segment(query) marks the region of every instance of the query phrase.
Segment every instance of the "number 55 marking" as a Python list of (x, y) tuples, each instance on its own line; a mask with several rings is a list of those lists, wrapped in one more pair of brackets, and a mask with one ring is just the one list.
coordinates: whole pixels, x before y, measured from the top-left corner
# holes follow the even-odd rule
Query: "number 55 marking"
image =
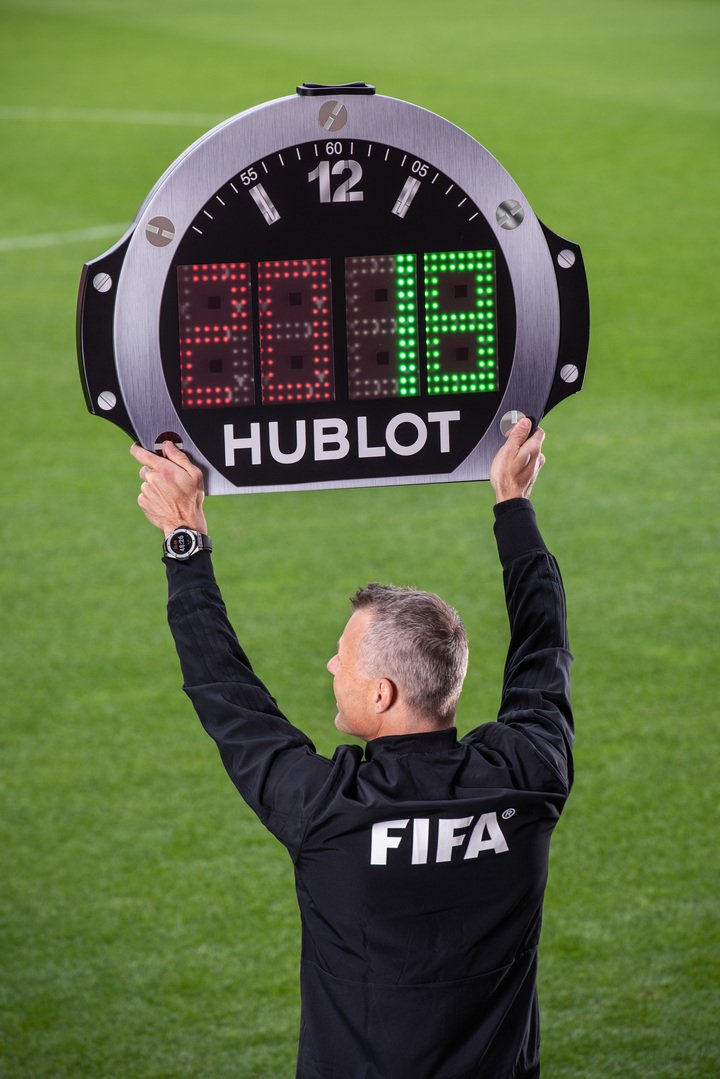
[[(308, 182), (319, 181), (319, 197), (321, 203), (338, 202), (353, 202), (362, 201), (364, 197), (363, 192), (359, 190), (353, 190), (362, 178), (362, 167), (356, 160), (340, 160), (331, 165), (328, 160), (321, 160), (316, 168), (308, 173)], [(331, 187), (330, 175), (338, 176), (345, 172), (350, 172), (349, 178), (341, 181), (333, 193)]]

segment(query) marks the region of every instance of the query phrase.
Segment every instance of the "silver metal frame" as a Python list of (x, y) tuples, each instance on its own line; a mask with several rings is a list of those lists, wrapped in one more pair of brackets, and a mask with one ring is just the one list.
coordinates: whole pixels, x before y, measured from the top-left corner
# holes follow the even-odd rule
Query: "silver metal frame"
[[(292, 95), (251, 108), (220, 124), (189, 147), (157, 182), (140, 209), (118, 281), (114, 331), (117, 372), (126, 408), (141, 442), (150, 447), (160, 431), (176, 431), (190, 455), (205, 473), (208, 494), (333, 488), (337, 481), (265, 486), (235, 486), (215, 469), (190, 437), (172, 403), (164, 378), (160, 348), (158, 314), (174, 251), (203, 204), (244, 167), (286, 147), (327, 137), (317, 117), (324, 99)], [(404, 149), (449, 175), (475, 203), (494, 232), (509, 267), (514, 293), (517, 319), (515, 352), (508, 385), (493, 421), (470, 454), (451, 474), (342, 481), (342, 486), (371, 486), (488, 478), (492, 458), (503, 441), (499, 419), (512, 409), (540, 419), (553, 381), (559, 346), (560, 322), (559, 298), (551, 255), (536, 216), (513, 179), (492, 155), (466, 132), (441, 117), (413, 104), (389, 97), (336, 95), (346, 107), (348, 120), (338, 138), (374, 141)], [(175, 226), (175, 239), (162, 247), (149, 244), (144, 231), (148, 221), (159, 216), (169, 218)], [(496, 212), (499, 204), (517, 200), (524, 211), (522, 226), (510, 229), (498, 226)]]

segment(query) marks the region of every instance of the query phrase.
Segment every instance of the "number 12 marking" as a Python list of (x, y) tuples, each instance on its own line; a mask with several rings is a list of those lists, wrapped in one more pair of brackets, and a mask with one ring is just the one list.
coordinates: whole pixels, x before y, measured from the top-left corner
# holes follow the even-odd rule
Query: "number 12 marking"
[[(340, 202), (354, 202), (363, 201), (364, 195), (361, 190), (353, 190), (362, 178), (362, 167), (356, 160), (338, 160), (332, 166), (329, 160), (321, 160), (316, 168), (308, 173), (308, 182), (319, 181), (319, 197), (321, 203)], [(331, 175), (338, 176), (345, 172), (350, 172), (349, 178), (341, 181), (333, 193), (331, 190)]]

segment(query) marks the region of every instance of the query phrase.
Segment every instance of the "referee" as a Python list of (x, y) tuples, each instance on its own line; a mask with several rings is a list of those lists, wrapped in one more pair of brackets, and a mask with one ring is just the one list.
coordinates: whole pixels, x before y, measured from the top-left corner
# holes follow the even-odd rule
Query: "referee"
[(365, 740), (366, 746), (340, 745), (331, 760), (318, 755), (309, 737), (290, 724), (251, 666), (229, 622), (212, 569), (201, 472), (171, 442), (163, 445), (163, 457), (133, 445), (142, 481), (139, 504), (149, 521), (162, 530), (169, 589), (168, 615), (188, 694), (234, 785), (265, 826), (284, 844), (293, 861), (302, 922), (301, 1017), (297, 1077), (312, 1079), (533, 1079), (539, 1075), (539, 1026), (536, 985), (537, 957), (550, 839), (571, 787), (573, 723), (569, 702), (569, 655), (561, 575), (538, 530), (529, 496), (543, 462), (543, 431), (521, 419), (493, 461), (490, 479), (496, 496), (495, 532), (504, 580), (511, 635), (498, 716), (458, 740), (454, 715), (467, 664), (467, 640), (461, 619), (440, 597), (412, 589), (369, 584), (352, 598), (353, 613), (327, 666), (334, 679), (337, 729)]

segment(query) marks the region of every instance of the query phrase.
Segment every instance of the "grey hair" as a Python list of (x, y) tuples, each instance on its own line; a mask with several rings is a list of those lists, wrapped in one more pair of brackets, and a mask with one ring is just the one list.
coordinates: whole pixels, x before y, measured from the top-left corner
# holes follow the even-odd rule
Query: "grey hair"
[(437, 595), (410, 588), (372, 583), (358, 590), (350, 600), (355, 610), (368, 610), (372, 617), (360, 646), (361, 661), (369, 677), (385, 676), (396, 684), (408, 708), (419, 715), (436, 720), (440, 726), (453, 719), (468, 665), (468, 645), (465, 627), (458, 613)]

